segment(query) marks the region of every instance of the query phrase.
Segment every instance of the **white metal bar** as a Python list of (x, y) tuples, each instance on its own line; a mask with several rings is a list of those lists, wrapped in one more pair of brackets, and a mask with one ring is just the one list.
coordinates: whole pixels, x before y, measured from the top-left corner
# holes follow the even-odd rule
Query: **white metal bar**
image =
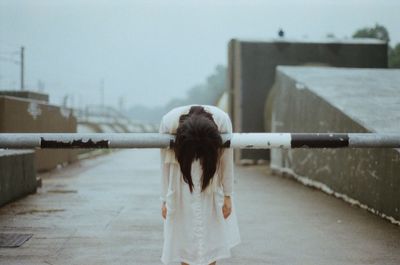
[(245, 149), (259, 149), (280, 148), (291, 148), (291, 137), (290, 133), (234, 133), (231, 137), (231, 141), (230, 146), (234, 148)]
[[(400, 148), (400, 134), (357, 133), (254, 133), (235, 133), (231, 134), (221, 134), (225, 147), (245, 149), (295, 148), (344, 148), (348, 147), (365, 148)], [(174, 141), (174, 135), (153, 133), (0, 133), (0, 148), (24, 149), (37, 148), (166, 148), (172, 146)]]

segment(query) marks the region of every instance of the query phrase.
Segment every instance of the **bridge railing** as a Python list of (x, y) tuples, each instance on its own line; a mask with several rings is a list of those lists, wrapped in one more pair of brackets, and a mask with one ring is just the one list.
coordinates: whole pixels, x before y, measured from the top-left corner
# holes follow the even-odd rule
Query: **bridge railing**
[[(223, 142), (223, 146), (228, 148), (251, 149), (292, 148), (400, 148), (400, 134), (360, 133), (235, 133), (231, 134), (222, 134)], [(165, 148), (173, 146), (175, 136), (170, 134), (148, 133), (0, 133), (0, 148), (17, 149), (40, 148)]]

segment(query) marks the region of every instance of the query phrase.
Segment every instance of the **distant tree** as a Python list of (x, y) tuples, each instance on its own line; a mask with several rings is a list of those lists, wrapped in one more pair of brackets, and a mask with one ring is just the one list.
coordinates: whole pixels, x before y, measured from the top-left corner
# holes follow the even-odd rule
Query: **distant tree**
[(329, 33), (325, 36), (328, 38), (336, 38), (334, 34), (333, 33)]
[[(384, 26), (377, 24), (372, 28), (368, 28), (368, 27), (357, 30), (353, 35), (354, 38), (374, 38), (389, 42), (390, 40), (389, 34), (387, 30)], [(400, 68), (400, 43), (399, 43), (393, 48), (388, 45), (388, 64), (389, 68)]]
[(366, 27), (358, 30), (353, 34), (353, 38), (373, 38), (389, 42), (390, 40), (389, 34), (387, 30), (383, 25), (375, 24), (375, 26), (371, 28), (370, 27)]
[(127, 115), (136, 120), (141, 120), (151, 122), (159, 122), (163, 114), (175, 107), (184, 105), (193, 104), (203, 104), (214, 105), (225, 90), (226, 88), (226, 82), (227, 68), (222, 65), (217, 65), (213, 73), (209, 76), (207, 78), (204, 83), (191, 87), (188, 91), (186, 97), (180, 98), (175, 98), (170, 100), (166, 105), (153, 108), (148, 107), (140, 105), (136, 105), (129, 108)]
[(285, 37), (285, 33), (281, 27), (278, 32), (278, 36), (281, 38)]
[(389, 51), (389, 67), (392, 68), (400, 68), (400, 43), (398, 43), (394, 48), (390, 48)]
[(172, 100), (168, 103), (168, 107), (171, 108), (179, 105), (190, 104), (207, 104), (214, 105), (218, 99), (225, 90), (226, 86), (226, 77), (227, 71), (226, 67), (218, 64), (215, 68), (214, 73), (207, 77), (206, 81), (202, 84), (196, 85), (189, 89), (186, 98), (178, 100), (176, 99)]

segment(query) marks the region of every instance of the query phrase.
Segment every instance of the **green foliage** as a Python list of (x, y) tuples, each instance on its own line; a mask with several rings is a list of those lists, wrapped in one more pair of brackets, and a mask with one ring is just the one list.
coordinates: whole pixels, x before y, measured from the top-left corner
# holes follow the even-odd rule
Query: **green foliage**
[[(384, 26), (377, 24), (372, 28), (368, 28), (368, 27), (357, 30), (353, 35), (354, 38), (374, 38), (389, 42), (390, 39), (389, 34), (387, 30)], [(400, 43), (399, 43), (393, 48), (389, 46), (388, 47), (388, 64), (389, 68), (400, 68)]]
[(400, 68), (400, 43), (398, 43), (394, 48), (390, 48), (389, 53), (389, 67), (392, 68)]
[(211, 105), (215, 104), (218, 99), (225, 90), (226, 84), (226, 78), (227, 70), (225, 66), (217, 65), (215, 69), (213, 74), (207, 77), (206, 82), (192, 87), (188, 92), (186, 97), (182, 99), (174, 99), (169, 102), (166, 107), (167, 109), (171, 109), (175, 107), (183, 105), (196, 104), (206, 104)]
[(139, 120), (149, 122), (159, 122), (162, 116), (163, 115), (170, 110), (175, 107), (192, 104), (203, 104), (214, 105), (225, 90), (226, 88), (226, 79), (227, 71), (226, 66), (218, 65), (210, 76), (208, 76), (205, 82), (201, 84), (192, 87), (184, 98), (176, 98), (171, 100), (164, 106), (162, 106), (151, 108), (145, 106), (139, 105), (132, 106), (128, 111), (127, 115), (135, 120)]
[(377, 24), (375, 24), (375, 26), (371, 28), (367, 27), (358, 30), (353, 34), (353, 38), (372, 38), (379, 39), (384, 41), (389, 42), (390, 40), (389, 34), (387, 30), (384, 26)]
[(327, 33), (326, 38), (336, 38), (336, 36), (332, 33)]

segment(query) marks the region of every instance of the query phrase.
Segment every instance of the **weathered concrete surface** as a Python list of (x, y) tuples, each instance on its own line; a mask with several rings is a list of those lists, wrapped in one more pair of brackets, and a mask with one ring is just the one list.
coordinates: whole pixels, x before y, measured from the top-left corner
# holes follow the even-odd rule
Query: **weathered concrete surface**
[[(271, 93), (273, 105), (266, 120), (271, 120), (271, 128), (273, 132), (320, 132), (355, 133), (359, 132), (400, 133), (400, 70), (378, 69), (350, 69), (322, 67), (318, 68), (279, 66), (277, 72), (276, 82)], [(309, 184), (321, 187), (320, 182), (328, 186), (322, 188), (326, 190), (330, 189), (347, 200), (355, 199), (373, 210), (400, 221), (400, 150), (392, 149), (321, 149), (317, 150), (303, 149), (292, 149), (288, 150), (272, 149), (271, 154), (271, 167), (281, 171), (288, 172), (298, 177), (305, 177), (317, 182)], [(348, 198), (341, 196), (345, 194)]]
[[(345, 40), (329, 39), (317, 41), (307, 40), (293, 40), (284, 38), (267, 41), (260, 41), (237, 39), (232, 40), (229, 44), (228, 67), (229, 72), (228, 87), (231, 96), (230, 113), (233, 121), (234, 131), (239, 132), (265, 132), (265, 127), (263, 114), (265, 108), (269, 108), (266, 98), (274, 82), (276, 65), (326, 65), (340, 67), (381, 68), (387, 68), (387, 43), (378, 40), (366, 39), (355, 39)], [(235, 153), (237, 161), (244, 159), (269, 159), (269, 150), (239, 150)]]
[[(400, 69), (370, 69), (348, 68), (322, 67), (278, 66), (277, 71), (278, 78), (284, 75), (293, 80), (292, 83), (284, 84), (292, 87), (294, 83), (295, 91), (304, 92), (309, 91), (350, 118), (364, 127), (369, 131), (383, 133), (396, 133), (400, 131)], [(328, 129), (333, 127), (326, 125), (329, 122), (321, 120), (317, 125)], [(272, 103), (276, 106), (280, 103)], [(302, 121), (296, 120), (297, 124)]]
[(5, 96), (10, 96), (19, 98), (30, 99), (46, 102), (49, 102), (49, 95), (35, 91), (21, 90), (1, 90), (0, 93), (0, 95)]
[(37, 183), (36, 178), (36, 173), (34, 161), (34, 152), (29, 150), (4, 150), (0, 149), (0, 206), (29, 194), (36, 192)]
[[(0, 249), (0, 264), (14, 265), (37, 264), (67, 265), (136, 264), (162, 264), (159, 260), (162, 248), (162, 221), (159, 208), (159, 165), (158, 150), (126, 150), (71, 166), (67, 170), (53, 173), (49, 177), (44, 176), (44, 186), (38, 193), (0, 209), (0, 232), (27, 232), (35, 235), (21, 247), (14, 249)], [(319, 191), (307, 188), (289, 179), (273, 176), (263, 166), (237, 168), (236, 198), (242, 243), (233, 249), (233, 258), (217, 263), (223, 265), (266, 264), (400, 264), (400, 228), (357, 207), (352, 207)]]
[[(40, 101), (7, 96), (0, 96), (0, 133), (46, 132), (51, 133), (59, 132), (72, 133), (76, 132), (77, 124), (76, 119), (70, 109), (63, 108)], [(36, 150), (35, 153), (36, 165), (36, 169), (40, 171), (49, 170), (54, 168), (58, 165), (72, 162), (77, 159), (77, 150)]]

